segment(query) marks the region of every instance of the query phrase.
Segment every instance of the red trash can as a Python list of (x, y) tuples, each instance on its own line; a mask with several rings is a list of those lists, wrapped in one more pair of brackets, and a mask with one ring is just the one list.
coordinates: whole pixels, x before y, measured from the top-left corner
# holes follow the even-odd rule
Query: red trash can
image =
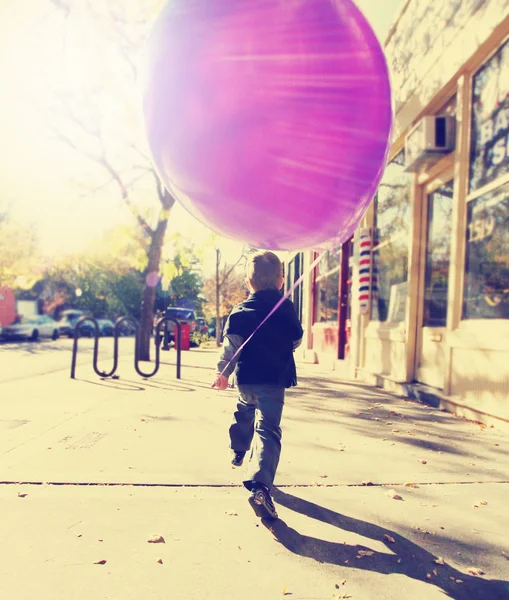
[[(190, 324), (181, 324), (181, 351), (190, 351)], [(174, 331), (174, 338), (176, 347), (177, 347), (179, 338), (178, 335), (178, 330), (175, 324)]]

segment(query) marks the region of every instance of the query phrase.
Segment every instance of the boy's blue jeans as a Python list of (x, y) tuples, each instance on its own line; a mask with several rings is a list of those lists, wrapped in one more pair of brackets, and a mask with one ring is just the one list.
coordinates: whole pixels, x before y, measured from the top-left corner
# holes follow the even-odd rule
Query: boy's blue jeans
[(234, 421), (230, 428), (231, 449), (235, 451), (246, 452), (251, 448), (244, 485), (251, 490), (254, 482), (262, 483), (270, 490), (274, 480), (280, 456), (282, 432), (280, 426), (284, 402), (285, 388), (268, 385), (256, 385), (239, 385), (239, 396), (237, 408), (234, 414)]

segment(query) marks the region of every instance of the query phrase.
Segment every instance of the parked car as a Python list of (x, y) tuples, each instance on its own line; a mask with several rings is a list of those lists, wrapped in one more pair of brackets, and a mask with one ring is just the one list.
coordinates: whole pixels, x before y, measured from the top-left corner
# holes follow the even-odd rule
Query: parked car
[(49, 316), (44, 315), (27, 318), (21, 316), (17, 322), (3, 328), (2, 333), (3, 340), (28, 339), (32, 341), (36, 341), (44, 337), (56, 340), (60, 337), (58, 323)]
[[(168, 307), (162, 316), (170, 317), (178, 320), (182, 324), (188, 324), (190, 327), (190, 334), (192, 335), (197, 329), (197, 319), (194, 311), (186, 308)], [(174, 342), (174, 326), (172, 322), (169, 322), (164, 333), (164, 346), (168, 346), (170, 342)]]
[(197, 320), (197, 331), (201, 334), (208, 334), (209, 332), (209, 328), (207, 324), (205, 319), (201, 317), (200, 316)]
[(100, 334), (102, 336), (106, 336), (110, 337), (114, 336), (114, 331), (115, 325), (111, 320), (107, 319), (97, 319), (97, 322), (99, 326)]
[[(74, 337), (74, 331), (78, 320), (86, 314), (82, 311), (71, 310), (63, 312), (60, 321), (57, 323), (59, 327), (60, 335), (66, 335), (70, 338)], [(80, 330), (80, 336), (85, 337), (95, 337), (95, 328), (91, 322), (86, 321), (80, 325), (79, 332)]]
[(128, 321), (127, 322), (123, 322), (120, 326), (119, 331), (119, 335), (123, 337), (132, 336), (136, 335), (136, 327), (132, 322)]
[[(60, 335), (64, 336), (73, 337), (74, 327), (78, 318), (85, 315), (84, 311), (73, 309), (62, 311), (60, 319), (57, 323), (59, 328)], [(93, 331), (93, 328), (90, 324), (90, 326)]]

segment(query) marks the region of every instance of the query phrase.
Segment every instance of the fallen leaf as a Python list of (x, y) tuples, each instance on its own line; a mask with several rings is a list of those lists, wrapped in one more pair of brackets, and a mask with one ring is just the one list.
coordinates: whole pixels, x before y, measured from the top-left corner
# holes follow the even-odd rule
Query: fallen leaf
[(98, 561), (93, 564), (102, 565), (106, 564), (107, 561), (103, 559), (103, 560)]
[(393, 429), (392, 432), (395, 433), (399, 433), (399, 429)]
[(18, 497), (20, 498), (24, 498), (29, 494), (25, 493), (18, 493)]
[(165, 543), (164, 537), (159, 535), (155, 535), (146, 541), (148, 541), (148, 543)]
[(403, 559), (398, 559), (397, 562), (399, 564), (401, 564), (402, 560)]
[(233, 511), (226, 511), (225, 514), (229, 516), (238, 516), (238, 513), (237, 513)]
[(384, 535), (384, 539), (385, 539), (391, 543), (395, 543), (395, 539), (391, 536), (387, 534)]
[(426, 575), (427, 579), (432, 579), (432, 575), (429, 573)]
[(395, 490), (390, 490), (388, 493), (389, 497), (390, 497), (395, 500), (402, 500), (402, 497), (398, 494), (397, 494)]
[(485, 506), (487, 506), (488, 503), (485, 501), (480, 501), (475, 504), (474, 503), (474, 508), (479, 508)]
[(434, 568), (433, 573), (435, 576), (438, 576), (438, 571), (439, 570), (435, 569)]
[(242, 550), (239, 544), (238, 549), (241, 550)]
[(160, 557), (157, 561), (158, 562), (156, 563), (163, 564), (163, 561)]
[(457, 579), (455, 580), (456, 584), (462, 584), (463, 582), (463, 580), (459, 579)]
[(320, 478), (328, 478), (328, 475), (324, 474), (320, 475)]
[(434, 561), (436, 564), (440, 565), (444, 565), (446, 564), (442, 557), (440, 557)]
[(368, 557), (375, 555), (373, 551), (369, 551), (359, 550), (358, 553), (357, 558)]
[(427, 461), (422, 459), (421, 459), (418, 461), (422, 464), (427, 464)]
[(417, 488), (418, 486), (412, 482), (406, 482), (404, 485), (404, 487), (411, 488)]
[(472, 568), (468, 569), (468, 571), (469, 573), (476, 576), (480, 576), (484, 575), (484, 573), (481, 569), (475, 568)]

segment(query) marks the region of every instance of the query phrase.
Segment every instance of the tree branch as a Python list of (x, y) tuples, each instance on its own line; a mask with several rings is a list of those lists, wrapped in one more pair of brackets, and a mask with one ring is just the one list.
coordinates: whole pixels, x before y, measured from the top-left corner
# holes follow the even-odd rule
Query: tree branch
[[(226, 282), (234, 270), (241, 262), (241, 261), (246, 259), (245, 248), (244, 246), (241, 255), (237, 261), (233, 264), (229, 270), (224, 272), (224, 275), (220, 284), (221, 288)], [(225, 268), (226, 270), (226, 266), (225, 264)]]

